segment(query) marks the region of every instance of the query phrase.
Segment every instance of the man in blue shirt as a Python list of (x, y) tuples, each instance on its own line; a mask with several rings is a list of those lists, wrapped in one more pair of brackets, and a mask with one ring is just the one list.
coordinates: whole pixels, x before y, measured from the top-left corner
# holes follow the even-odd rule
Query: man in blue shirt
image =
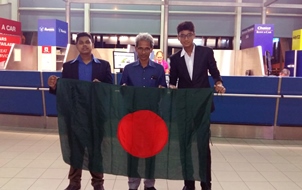
[[(77, 79), (86, 81), (103, 82), (112, 84), (112, 78), (110, 66), (109, 62), (104, 60), (95, 58), (92, 53), (93, 45), (92, 38), (90, 34), (84, 32), (78, 34), (76, 40), (76, 46), (80, 54), (75, 60), (69, 61), (63, 64), (62, 78)], [(64, 190), (77, 190), (81, 189), (82, 164), (74, 164), (83, 162), (83, 158), (75, 158), (72, 153), (75, 152), (81, 152), (84, 158), (84, 152), (85, 147), (77, 146), (79, 144), (77, 139), (68, 136), (70, 139), (69, 145), (71, 154), (70, 158), (71, 162), (70, 170), (68, 177), (70, 181), (69, 186)], [(103, 173), (101, 173), (90, 170), (92, 178), (92, 182), (91, 183), (95, 190), (104, 190), (103, 184), (104, 182), (103, 177)], [(48, 84), (50, 88), (50, 93), (56, 94), (56, 87), (58, 76), (53, 75), (48, 78)], [(70, 136), (74, 136), (72, 131), (69, 131)]]
[[(153, 50), (154, 42), (153, 38), (150, 34), (146, 33), (141, 33), (136, 36), (136, 46), (135, 48), (138, 55), (138, 61), (132, 63), (125, 66), (120, 83), (122, 85), (134, 86), (141, 87), (155, 87), (162, 88), (167, 87), (165, 78), (165, 74), (163, 66), (154, 62), (149, 58), (150, 54)], [(137, 178), (129, 177), (128, 184), (130, 190), (137, 190), (141, 182), (141, 178)], [(145, 179), (144, 182), (145, 185), (144, 190), (156, 190), (154, 187), (155, 179)], [(129, 154), (128, 159), (133, 161), (133, 162), (138, 164), (138, 158), (130, 155)], [(154, 162), (155, 157), (152, 157), (145, 160), (151, 164)], [(137, 164), (132, 166), (137, 170)]]

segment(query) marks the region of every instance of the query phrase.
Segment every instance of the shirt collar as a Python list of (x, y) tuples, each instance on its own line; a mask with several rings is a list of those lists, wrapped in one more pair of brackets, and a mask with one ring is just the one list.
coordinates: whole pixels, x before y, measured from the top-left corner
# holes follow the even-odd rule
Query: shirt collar
[[(155, 64), (158, 64), (149, 59), (149, 61), (148, 66), (155, 67)], [(135, 62), (134, 62), (133, 66), (139, 66), (140, 64), (139, 60)]]
[[(184, 49), (183, 47), (180, 55), (180, 57), (182, 57), (186, 54), (187, 54), (185, 50)], [(195, 50), (195, 45), (194, 43), (193, 49), (191, 55), (193, 54), (194, 56)]]
[[(80, 54), (79, 56), (78, 54), (77, 58), (70, 62), (70, 64), (72, 64), (76, 62), (82, 61)], [(93, 54), (91, 54), (92, 58), (92, 61), (96, 63), (101, 63), (99, 59), (95, 58)]]

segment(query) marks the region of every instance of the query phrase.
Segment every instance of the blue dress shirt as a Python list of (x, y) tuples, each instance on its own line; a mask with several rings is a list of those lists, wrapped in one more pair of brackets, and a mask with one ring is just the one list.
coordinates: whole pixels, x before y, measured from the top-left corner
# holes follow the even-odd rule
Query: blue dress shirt
[(156, 63), (150, 60), (149, 59), (149, 63), (144, 69), (139, 62), (139, 61), (134, 62), (125, 66), (124, 70), (122, 74), (122, 78), (120, 82), (121, 85), (125, 84), (129, 86), (146, 87), (157, 87), (160, 85), (166, 87), (167, 87), (166, 81), (165, 78), (165, 73), (162, 65)]
[(80, 54), (75, 60), (70, 63), (72, 64), (77, 61), (79, 62), (79, 67), (78, 71), (79, 76), (79, 80), (88, 81), (92, 81), (92, 62), (99, 63), (101, 62), (92, 55), (92, 60), (87, 64), (85, 64), (80, 56)]

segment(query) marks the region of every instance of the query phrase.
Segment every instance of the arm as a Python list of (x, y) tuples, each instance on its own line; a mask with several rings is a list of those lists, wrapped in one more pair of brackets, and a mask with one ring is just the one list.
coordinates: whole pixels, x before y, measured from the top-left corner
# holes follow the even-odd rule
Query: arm
[(163, 64), (164, 70), (165, 70), (169, 69), (169, 66), (167, 62), (163, 60)]
[(128, 71), (127, 66), (126, 66), (123, 71), (122, 76), (120, 83), (120, 85), (127, 85), (128, 81)]
[[(57, 80), (60, 78), (58, 77), (53, 75), (48, 78), (49, 93), (56, 95), (54, 94), (56, 94)], [(66, 63), (63, 64), (62, 74), (62, 78), (70, 78), (68, 71), (68, 67), (67, 69), (68, 64)]]
[(217, 93), (225, 93), (226, 90), (224, 86), (223, 87), (223, 82), (221, 77), (220, 74), (220, 73), (217, 67), (216, 61), (214, 57), (214, 53), (212, 49), (210, 50), (209, 59), (209, 71), (215, 83), (214, 87)]
[(159, 84), (159, 87), (163, 87), (167, 88), (166, 78), (165, 75), (164, 68), (162, 67), (160, 67), (161, 71), (160, 69), (159, 82), (158, 80)]
[(49, 76), (48, 80), (49, 92), (50, 93), (55, 95), (56, 93), (56, 86), (58, 78), (58, 77), (54, 75), (50, 75), (52, 76)]
[(213, 79), (215, 84), (217, 83), (221, 83), (222, 85), (222, 79), (220, 75), (220, 73), (217, 67), (216, 61), (214, 57), (214, 53), (212, 49), (210, 49), (210, 51), (208, 55), (208, 66), (209, 72), (211, 75)]
[(106, 77), (104, 82), (111, 84), (113, 84), (113, 82), (111, 70), (110, 64), (108, 62), (106, 69)]
[(170, 70), (169, 83), (170, 87), (171, 85), (176, 87), (176, 83), (178, 78), (178, 72), (176, 66), (177, 63), (175, 59), (175, 55), (171, 57), (170, 60)]

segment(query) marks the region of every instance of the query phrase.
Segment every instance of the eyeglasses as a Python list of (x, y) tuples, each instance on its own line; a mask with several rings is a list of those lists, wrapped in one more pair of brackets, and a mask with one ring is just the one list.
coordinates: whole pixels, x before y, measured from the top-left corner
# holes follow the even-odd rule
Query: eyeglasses
[(140, 52), (150, 52), (151, 50), (151, 48), (145, 48), (139, 47), (136, 49)]
[(194, 35), (194, 33), (190, 33), (186, 34), (181, 34), (180, 33), (179, 38), (184, 39), (188, 38), (188, 39), (193, 37)]

